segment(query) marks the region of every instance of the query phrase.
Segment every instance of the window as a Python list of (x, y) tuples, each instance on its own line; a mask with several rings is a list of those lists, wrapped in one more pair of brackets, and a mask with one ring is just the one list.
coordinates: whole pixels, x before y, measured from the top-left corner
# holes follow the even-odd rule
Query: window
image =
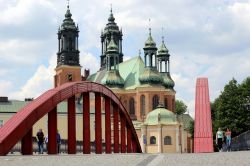
[(168, 99), (166, 97), (164, 100), (164, 105), (167, 110), (168, 108)]
[(175, 112), (175, 99), (172, 99), (172, 112)]
[(135, 111), (134, 98), (130, 98), (129, 103), (129, 111), (130, 115), (135, 115)]
[(154, 145), (155, 143), (156, 145), (156, 137), (155, 136), (151, 136), (150, 139), (150, 144)]
[(165, 136), (164, 141), (164, 145), (171, 145), (172, 144), (171, 141), (171, 137), (169, 136)]
[(157, 105), (158, 107), (159, 102), (159, 98), (156, 94), (153, 98), (152, 104), (153, 106), (153, 110), (156, 109)]
[(3, 125), (3, 120), (0, 120), (0, 127), (4, 126)]
[(145, 115), (145, 95), (141, 95), (140, 101), (141, 105), (141, 110), (140, 115), (143, 116)]

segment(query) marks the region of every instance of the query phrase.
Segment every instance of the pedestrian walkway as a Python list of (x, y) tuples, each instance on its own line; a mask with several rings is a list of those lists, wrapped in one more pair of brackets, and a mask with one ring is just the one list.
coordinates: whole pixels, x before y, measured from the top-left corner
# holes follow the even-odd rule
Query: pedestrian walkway
[(249, 166), (250, 160), (250, 151), (242, 151), (238, 152), (230, 152), (212, 153), (190, 154), (103, 154), (99, 155), (95, 154), (85, 155), (81, 154), (73, 155), (62, 154), (58, 155), (42, 155), (24, 156), (16, 154), (12, 155), (4, 156), (0, 157), (0, 166), (34, 166), (32, 165), (41, 166), (53, 166), (57, 165), (76, 166), (113, 166), (226, 166)]

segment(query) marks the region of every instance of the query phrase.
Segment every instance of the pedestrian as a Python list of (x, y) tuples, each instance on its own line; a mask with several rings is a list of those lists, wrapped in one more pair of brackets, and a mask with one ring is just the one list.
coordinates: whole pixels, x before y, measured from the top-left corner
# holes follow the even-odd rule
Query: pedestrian
[(222, 150), (223, 139), (224, 135), (223, 132), (220, 127), (219, 129), (218, 127), (218, 131), (216, 133), (216, 144), (218, 145), (219, 151), (220, 153)]
[(39, 154), (43, 154), (43, 148), (44, 138), (44, 134), (42, 130), (43, 129), (38, 129), (40, 130), (36, 133), (38, 134), (36, 135), (38, 140), (38, 144)]
[(57, 140), (57, 152), (60, 153), (61, 137), (57, 129), (56, 142)]
[(226, 141), (227, 151), (231, 151), (231, 132), (229, 128), (228, 127), (226, 133), (225, 131)]

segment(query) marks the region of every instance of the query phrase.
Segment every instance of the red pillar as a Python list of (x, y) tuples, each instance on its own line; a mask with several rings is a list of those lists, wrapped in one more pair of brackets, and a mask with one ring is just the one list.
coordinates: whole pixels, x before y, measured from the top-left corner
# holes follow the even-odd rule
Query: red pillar
[(113, 119), (114, 117), (113, 121), (114, 135), (114, 153), (119, 153), (119, 113), (118, 106), (115, 104), (113, 104)]
[(126, 141), (125, 138), (126, 140), (126, 136), (125, 129), (126, 121), (125, 117), (121, 114), (120, 113), (121, 128), (121, 153), (126, 153)]
[(21, 153), (24, 155), (32, 155), (33, 153), (33, 148), (32, 133), (32, 128), (31, 128), (22, 139), (21, 142)]
[(95, 142), (96, 150), (96, 154), (101, 154), (102, 152), (102, 128), (101, 123), (102, 125), (101, 120), (101, 97), (100, 93), (95, 93)]
[(57, 107), (56, 107), (48, 113), (48, 154), (56, 154), (57, 152), (56, 133), (57, 135)]
[(127, 153), (131, 153), (132, 149), (131, 148), (131, 141), (132, 133), (131, 129), (128, 125), (126, 126), (127, 132)]
[(107, 153), (111, 153), (111, 128), (110, 113), (110, 98), (106, 96), (105, 97), (105, 140), (106, 144), (104, 145), (106, 145), (105, 152)]
[(76, 152), (76, 124), (75, 107), (75, 96), (72, 96), (72, 97), (68, 99), (68, 153), (71, 154), (75, 154)]
[(90, 154), (90, 108), (89, 93), (87, 92), (85, 93), (83, 93), (83, 153), (86, 154)]

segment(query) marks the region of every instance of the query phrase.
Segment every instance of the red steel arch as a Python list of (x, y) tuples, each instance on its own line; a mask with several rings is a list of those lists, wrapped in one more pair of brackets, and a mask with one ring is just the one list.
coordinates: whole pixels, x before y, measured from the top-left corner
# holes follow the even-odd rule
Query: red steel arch
[[(91, 92), (95, 93), (95, 133), (96, 153), (102, 153), (101, 122), (101, 96), (104, 96), (105, 102), (105, 138), (106, 144), (105, 153), (111, 153), (111, 116), (110, 107), (113, 106), (114, 149), (113, 147), (114, 153), (119, 153), (132, 152), (141, 153), (141, 149), (137, 135), (129, 115), (128, 113), (116, 95), (111, 90), (100, 84), (86, 81), (82, 82), (75, 82), (63, 84), (62, 86), (49, 90), (28, 104), (20, 110), (0, 128), (0, 155), (6, 155), (17, 142), (21, 139), (22, 147), (22, 154), (32, 154), (32, 127), (39, 119), (48, 114), (48, 128), (49, 144), (48, 150), (49, 154), (56, 154), (56, 133), (57, 127), (56, 108), (57, 104), (65, 100), (68, 100), (68, 153), (72, 154), (76, 153), (75, 124), (75, 94), (83, 94), (83, 132), (83, 153), (90, 153), (90, 121), (89, 112), (90, 104), (89, 93)], [(120, 141), (121, 146), (119, 146), (119, 139)]]

